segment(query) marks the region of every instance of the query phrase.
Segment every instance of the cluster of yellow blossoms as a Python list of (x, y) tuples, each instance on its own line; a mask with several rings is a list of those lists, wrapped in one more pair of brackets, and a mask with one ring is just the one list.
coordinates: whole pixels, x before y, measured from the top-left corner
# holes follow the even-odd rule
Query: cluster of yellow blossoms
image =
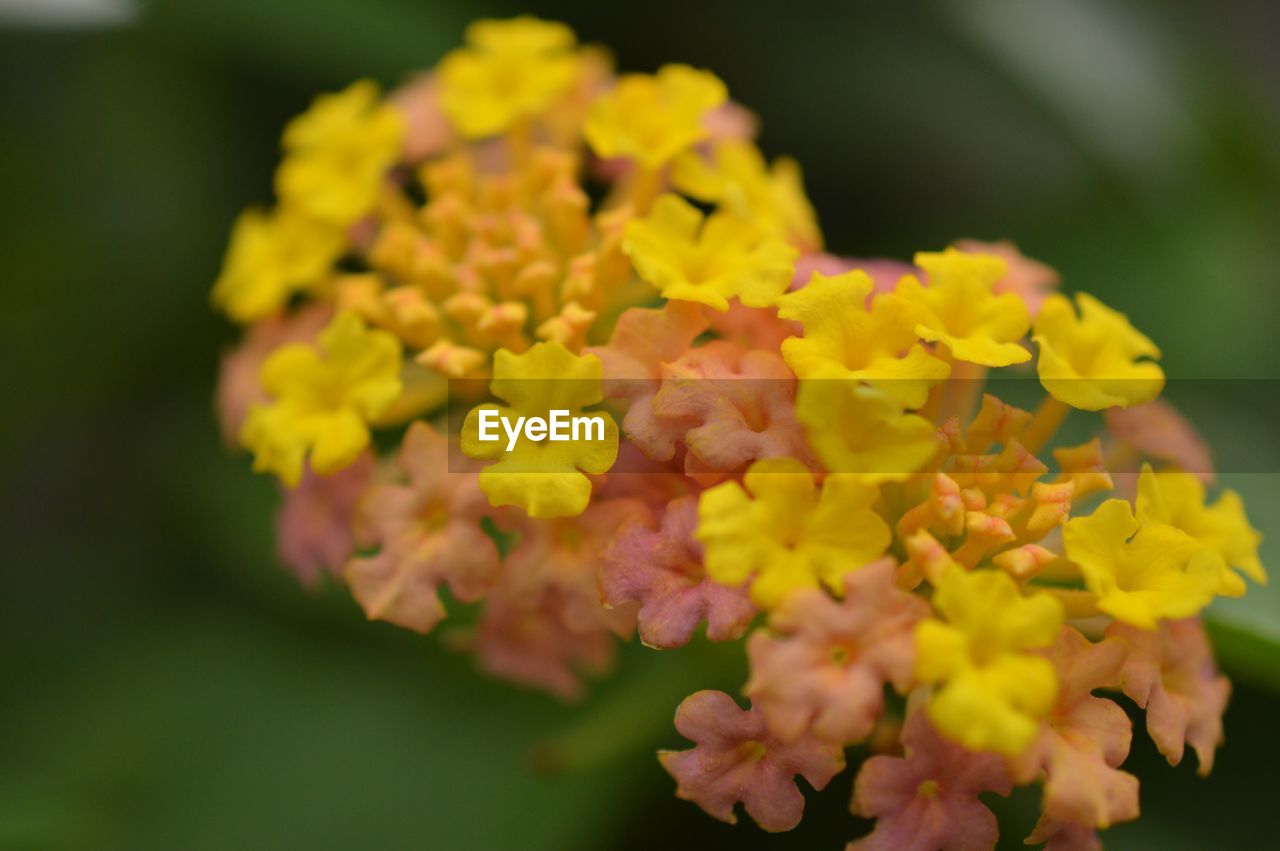
[[(680, 706), (675, 725), (697, 747), (659, 755), (682, 795), (729, 822), (738, 803), (766, 830), (790, 829), (804, 810), (797, 774), (819, 789), (843, 767), (846, 745), (874, 743), (857, 777), (853, 811), (879, 820), (857, 848), (990, 847), (996, 820), (977, 795), (1042, 781), (1043, 817), (1031, 839), (1058, 848), (1096, 847), (1096, 830), (1137, 816), (1137, 780), (1121, 769), (1132, 735), (1126, 713), (1094, 690), (1121, 690), (1146, 710), (1149, 733), (1174, 764), (1189, 743), (1209, 771), (1229, 689), (1214, 665), (1198, 615), (1216, 596), (1244, 594), (1243, 575), (1264, 583), (1256, 533), (1232, 491), (1207, 501), (1202, 446), (1168, 439), (1170, 421), (1193, 434), (1164, 401), (1159, 349), (1123, 316), (1087, 294), (1057, 295), (1055, 273), (1004, 244), (965, 243), (903, 263), (828, 255), (794, 161), (767, 162), (751, 140), (754, 121), (713, 74), (682, 65), (615, 77), (608, 57), (559, 24), (521, 18), (472, 24), (464, 46), (386, 99), (366, 80), (317, 101), (285, 129), (274, 211), (248, 210), (237, 222), (212, 301), (248, 333), (224, 359), (219, 401), (224, 430), (284, 485), (279, 552), (304, 578), (340, 574), (368, 616), (426, 632), (447, 615), (440, 593), (478, 609), (463, 637), (487, 670), (570, 698), (609, 664), (618, 637), (673, 649), (702, 629), (711, 641), (747, 640), (749, 710), (721, 692), (698, 692)], [(607, 420), (603, 441), (484, 443), (476, 431), (481, 412), (528, 418), (588, 410)], [(1046, 395), (1032, 414), (981, 391), (989, 369), (1038, 380)], [(1055, 439), (1070, 411), (1103, 412), (1106, 431), (1077, 446)], [(454, 440), (445, 435), (451, 401), (471, 409)]]

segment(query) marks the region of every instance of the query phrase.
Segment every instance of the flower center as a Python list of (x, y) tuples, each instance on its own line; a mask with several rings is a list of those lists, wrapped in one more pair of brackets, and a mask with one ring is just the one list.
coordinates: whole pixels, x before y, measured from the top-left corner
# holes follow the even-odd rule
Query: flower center
[(420, 515), (422, 524), (429, 532), (436, 532), (445, 527), (449, 519), (449, 506), (442, 501), (433, 501), (426, 506)]
[(761, 742), (753, 740), (749, 740), (740, 746), (740, 750), (745, 760), (749, 762), (754, 763), (761, 761), (767, 755), (767, 747)]
[(919, 784), (917, 788), (917, 795), (922, 798), (931, 799), (936, 798), (940, 792), (940, 787), (937, 781), (932, 779), (927, 779)]

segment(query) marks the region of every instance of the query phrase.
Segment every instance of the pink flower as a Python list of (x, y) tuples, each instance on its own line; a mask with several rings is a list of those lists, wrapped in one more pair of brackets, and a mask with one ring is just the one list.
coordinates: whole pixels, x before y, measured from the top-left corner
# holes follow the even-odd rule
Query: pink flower
[(797, 259), (791, 287), (794, 290), (807, 284), (813, 275), (834, 276), (851, 270), (856, 267), (855, 260), (820, 251), (802, 253)]
[(399, 108), (405, 123), (405, 132), (403, 144), (403, 157), (406, 162), (415, 163), (423, 161), (441, 152), (453, 143), (454, 135), (450, 124), (440, 108), (439, 83), (433, 73), (422, 73), (388, 95), (389, 102)]
[(1028, 846), (1045, 842), (1043, 851), (1101, 851), (1102, 846), (1096, 831), (1093, 827), (1075, 822), (1055, 820), (1047, 815), (1043, 815), (1025, 841)]
[(659, 390), (663, 364), (677, 359), (707, 327), (706, 320), (697, 304), (670, 300), (662, 309), (630, 308), (619, 317), (608, 345), (584, 350), (599, 357), (602, 363), (604, 392), (607, 397), (625, 399), (630, 403), (622, 425), (628, 437), (650, 457), (659, 460), (668, 460), (675, 454), (675, 443), (683, 431), (679, 423), (660, 422), (653, 411), (653, 399)]
[(699, 490), (698, 486), (684, 474), (684, 452), (676, 452), (670, 460), (658, 461), (649, 458), (632, 442), (624, 441), (619, 444), (618, 458), (608, 473), (593, 478), (594, 487), (592, 496), (594, 500), (613, 499), (628, 499), (639, 500), (655, 511), (663, 509), (668, 503)]
[(398, 458), (399, 467), (407, 476), (408, 482), (384, 484), (374, 487), (360, 508), (361, 539), (380, 549), (377, 554), (352, 560), (344, 572), (353, 594), (370, 619), (384, 620), (424, 634), (446, 615), (437, 590), (446, 584), (455, 598), (468, 603), (480, 599), (493, 585), (500, 565), (496, 546), (479, 524), (482, 517), (493, 513), (473, 473), (448, 472), (448, 442), (423, 421), (417, 421), (407, 430)]
[(1046, 296), (1060, 284), (1060, 275), (1048, 265), (1024, 256), (1011, 241), (985, 242), (974, 240), (960, 240), (954, 246), (962, 251), (970, 253), (992, 254), (1004, 260), (1007, 266), (1006, 275), (993, 286), (996, 293), (1013, 293), (1023, 300), (1033, 318), (1037, 315)]
[(707, 636), (714, 641), (734, 640), (744, 633), (756, 611), (744, 588), (730, 588), (706, 578), (702, 562), (702, 546), (691, 536), (697, 522), (697, 495), (689, 495), (673, 501), (664, 512), (658, 532), (644, 522), (633, 522), (622, 528), (605, 553), (601, 587), (606, 604), (615, 607), (638, 606), (637, 620), (640, 637), (645, 645), (665, 649), (686, 645), (700, 621), (707, 620)]
[(1195, 618), (1178, 621), (1164, 621), (1157, 632), (1145, 632), (1117, 622), (1108, 627), (1107, 634), (1121, 640), (1129, 652), (1121, 672), (1121, 684), (1125, 693), (1147, 712), (1147, 729), (1152, 739), (1171, 765), (1179, 765), (1187, 743), (1196, 751), (1200, 776), (1208, 775), (1212, 769), (1216, 747), (1223, 742), (1222, 715), (1230, 698), (1231, 686), (1226, 677), (1219, 674), (1201, 621)]
[(314, 303), (292, 314), (270, 317), (251, 326), (242, 342), (222, 355), (215, 399), (215, 404), (223, 440), (228, 446), (238, 446), (239, 432), (249, 409), (255, 403), (268, 401), (259, 381), (259, 370), (267, 357), (275, 348), (288, 343), (313, 341), (333, 315), (329, 305)]
[(594, 499), (585, 511), (577, 517), (521, 522), (516, 529), (520, 542), (507, 556), (504, 566), (503, 587), (512, 597), (535, 601), (551, 592), (560, 602), (560, 614), (569, 630), (585, 633), (604, 627), (619, 635), (629, 636), (635, 624), (635, 606), (622, 605), (609, 610), (601, 605), (601, 579), (606, 549), (620, 529), (634, 522), (649, 522), (650, 510), (640, 501), (622, 499), (606, 500)]
[(902, 741), (906, 749), (906, 757), (876, 756), (865, 761), (857, 777), (852, 805), (853, 814), (878, 819), (873, 833), (848, 845), (849, 851), (976, 851), (993, 848), (999, 834), (996, 816), (980, 801), (978, 794), (989, 791), (1008, 796), (1013, 787), (1002, 758), (994, 754), (972, 752), (939, 736), (927, 721), (924, 712), (915, 711), (903, 727)]
[(736, 297), (729, 301), (729, 310), (722, 312), (703, 307), (703, 313), (712, 330), (721, 338), (749, 349), (760, 349), (776, 352), (780, 350), (781, 342), (788, 337), (801, 336), (803, 329), (799, 322), (780, 319), (774, 309), (751, 308), (742, 304)]
[(1093, 690), (1117, 686), (1126, 651), (1121, 643), (1110, 639), (1094, 644), (1072, 627), (1063, 626), (1053, 646), (1044, 652), (1055, 667), (1059, 682), (1058, 700), (1037, 741), (1015, 762), (1014, 774), (1024, 782), (1031, 782), (1042, 769), (1046, 775), (1043, 800), (1044, 815), (1053, 822), (1104, 828), (1116, 823), (1138, 817), (1138, 778), (1118, 769), (1129, 753), (1132, 726), (1124, 710), (1111, 700), (1091, 695)]
[(612, 665), (615, 653), (615, 635), (628, 636), (635, 625), (635, 605), (605, 609), (599, 592), (603, 552), (620, 527), (648, 520), (649, 508), (636, 499), (602, 498), (598, 493), (584, 513), (578, 517), (536, 521), (520, 517), (504, 517), (504, 531), (512, 531), (520, 541), (505, 559), (497, 587), (487, 596), (476, 631), (464, 643), (475, 651), (481, 668), (495, 676), (544, 689), (566, 702), (583, 697), (582, 677), (604, 674)]
[(1111, 408), (1104, 412), (1107, 428), (1116, 438), (1144, 455), (1171, 463), (1181, 470), (1195, 474), (1206, 484), (1212, 484), (1216, 476), (1212, 456), (1208, 446), (1194, 426), (1171, 404), (1163, 400), (1154, 401), (1129, 408)]
[[(505, 560), (497, 587), (487, 597), (475, 634), (466, 642), (475, 652), (482, 668), (493, 675), (546, 690), (563, 700), (578, 700), (584, 692), (581, 675), (600, 675), (611, 667), (615, 653), (614, 635), (629, 635), (635, 624), (635, 605), (603, 608), (599, 590), (603, 552), (619, 528), (648, 519), (649, 508), (637, 499), (604, 498), (598, 492), (587, 510), (578, 517), (532, 522), (524, 518), (507, 518), (508, 525), (520, 541)], [(642, 473), (633, 478), (648, 479)]]
[(902, 276), (922, 274), (916, 267), (903, 261), (881, 258), (863, 258), (841, 257), (820, 251), (801, 255), (797, 262), (791, 289), (797, 289), (807, 284), (813, 275), (834, 276), (856, 269), (863, 271), (870, 277), (873, 283), (872, 295), (889, 292), (895, 289)]
[(482, 668), (493, 675), (547, 690), (563, 700), (578, 700), (584, 691), (579, 674), (596, 675), (604, 672), (613, 664), (615, 635), (628, 636), (635, 625), (635, 606), (608, 609), (602, 606), (599, 589), (603, 550), (620, 527), (648, 518), (648, 508), (638, 500), (596, 498), (582, 516), (533, 522), (521, 517), (503, 516), (504, 530), (513, 531), (520, 541), (505, 559), (497, 584), (487, 597), (476, 630), (461, 642), (475, 651)]
[(656, 420), (661, 423), (679, 423), (683, 431), (682, 440), (687, 447), (686, 470), (690, 474), (706, 472), (733, 473), (762, 458), (810, 456), (803, 431), (795, 416), (795, 378), (778, 353), (745, 349), (733, 343), (713, 341), (684, 353), (681, 357), (663, 366), (661, 387), (651, 402)]
[(459, 643), (474, 650), (481, 668), (493, 676), (546, 690), (562, 700), (568, 701), (580, 699), (584, 689), (579, 674), (600, 675), (611, 667), (615, 652), (613, 635), (602, 627), (584, 631), (571, 629), (566, 622), (563, 599), (552, 590), (531, 600), (500, 587), (488, 596), (474, 635)]
[(304, 584), (311, 585), (323, 574), (336, 574), (353, 552), (354, 544), (353, 524), (359, 500), (371, 483), (374, 467), (373, 457), (366, 452), (350, 466), (329, 476), (319, 476), (307, 468), (297, 488), (283, 490), (283, 501), (276, 519), (277, 556)]
[(770, 623), (775, 634), (757, 629), (747, 643), (752, 675), (743, 691), (766, 716), (771, 731), (784, 741), (792, 741), (811, 730), (815, 736), (843, 745), (867, 738), (883, 709), (884, 684), (891, 683), (901, 693), (909, 686), (914, 662), (913, 630), (918, 622), (929, 616), (930, 606), (921, 598), (894, 587), (895, 563), (888, 557), (849, 574), (843, 601), (836, 601), (823, 591), (811, 590), (790, 597), (773, 616)]
[(675, 726), (681, 735), (697, 744), (691, 751), (659, 751), (659, 760), (677, 782), (677, 797), (696, 803), (711, 816), (729, 823), (736, 823), (735, 803), (742, 802), (747, 813), (764, 829), (771, 832), (788, 831), (801, 821), (805, 800), (794, 779), (799, 774), (816, 790), (821, 790), (845, 765), (840, 747), (808, 736), (787, 744), (773, 737), (758, 709), (743, 710), (724, 692), (702, 690), (684, 699), (676, 713)]
[(739, 103), (730, 100), (705, 115), (701, 123), (713, 141), (751, 141), (758, 133), (758, 120), (754, 113)]

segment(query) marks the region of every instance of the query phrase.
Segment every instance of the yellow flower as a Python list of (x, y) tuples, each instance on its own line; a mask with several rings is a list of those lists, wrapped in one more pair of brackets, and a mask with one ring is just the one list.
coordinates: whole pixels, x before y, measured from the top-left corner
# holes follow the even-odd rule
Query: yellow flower
[(613, 89), (596, 100), (582, 130), (592, 150), (601, 158), (628, 158), (649, 171), (656, 171), (676, 156), (708, 135), (703, 123), (704, 115), (727, 101), (727, 91), (723, 83), (713, 74), (683, 65), (665, 65), (655, 75), (631, 74), (622, 76)]
[(388, 170), (398, 161), (405, 129), (404, 119), (394, 107), (380, 102), (376, 83), (361, 79), (340, 93), (319, 96), (307, 112), (293, 119), (285, 129), (283, 143), (286, 154), (276, 174), (276, 190), (284, 205), (294, 207), (312, 217), (344, 228), (371, 211), (382, 189)]
[(796, 417), (805, 428), (810, 445), (827, 470), (835, 473), (854, 474), (864, 482), (875, 483), (904, 480), (927, 464), (939, 450), (936, 425), (921, 416), (903, 413), (890, 398), (872, 388), (848, 385), (840, 380), (800, 380), (796, 403)]
[(1160, 620), (1174, 620), (1194, 616), (1211, 601), (1222, 584), (1223, 558), (1184, 531), (1163, 523), (1139, 523), (1127, 501), (1114, 499), (1104, 502), (1092, 515), (1069, 520), (1065, 527), (1064, 540), (1067, 558), (1081, 569), (1087, 587), (1097, 598), (1099, 609), (1121, 621), (1142, 629), (1154, 630)]
[(879, 492), (848, 476), (828, 475), (819, 491), (808, 468), (793, 458), (757, 460), (748, 470), (741, 484), (730, 480), (704, 492), (699, 499), (699, 521), (695, 537), (704, 544), (706, 572), (715, 581), (732, 587), (749, 581), (751, 598), (761, 608), (772, 608), (796, 590), (824, 585), (835, 594), (843, 593), (843, 577), (882, 556), (892, 537), (887, 523), (872, 509)]
[(924, 316), (923, 306), (894, 293), (876, 296), (869, 310), (866, 304), (874, 285), (865, 272), (856, 270), (835, 276), (814, 275), (805, 287), (777, 299), (779, 317), (798, 321), (805, 329), (802, 337), (784, 340), (781, 351), (789, 367), (802, 379), (845, 379), (869, 382), (907, 408), (919, 408), (926, 402), (929, 388), (947, 377), (951, 367), (928, 353), (919, 343), (914, 328)]
[(1038, 373), (1045, 389), (1058, 401), (1082, 410), (1099, 410), (1111, 407), (1127, 407), (1151, 401), (1163, 390), (1164, 373), (1156, 363), (1138, 359), (1145, 357), (1157, 359), (1162, 355), (1155, 343), (1131, 326), (1126, 316), (1107, 307), (1087, 293), (1076, 293), (1076, 300), (1080, 313), (1079, 318), (1065, 297), (1055, 294), (1048, 297), (1035, 321), (1033, 339), (1039, 347)]
[(234, 226), (222, 269), (211, 294), (212, 302), (234, 320), (243, 323), (253, 322), (280, 311), (293, 293), (308, 290), (323, 280), (343, 251), (345, 240), (340, 230), (284, 209), (269, 212), (250, 208), (239, 216)]
[(464, 137), (477, 138), (495, 135), (506, 131), (521, 120), (541, 113), (569, 89), (578, 72), (578, 58), (574, 52), (575, 36), (566, 25), (526, 16), (508, 20), (482, 20), (469, 25), (466, 35), (467, 47), (451, 51), (440, 63), (441, 105), (448, 118)]
[(1025, 336), (1031, 325), (1029, 313), (1022, 299), (1012, 293), (994, 294), (992, 286), (1006, 275), (1006, 263), (994, 255), (972, 254), (950, 248), (940, 253), (917, 253), (914, 263), (928, 274), (929, 287), (922, 287), (915, 278), (909, 277), (899, 284), (898, 291), (902, 297), (919, 301), (927, 307), (927, 314), (914, 329), (921, 339), (946, 345), (955, 359), (990, 367), (1002, 367), (1030, 360), (1030, 352), (1017, 342)]
[(567, 417), (578, 417), (584, 407), (598, 403), (603, 399), (601, 362), (595, 355), (576, 356), (558, 342), (543, 342), (518, 355), (502, 348), (495, 353), (491, 393), (509, 403), (505, 406), (486, 404), (471, 410), (464, 423), (461, 440), (463, 453), (475, 459), (496, 461), (479, 473), (480, 486), (493, 506), (515, 505), (534, 518), (576, 517), (586, 509), (591, 493), (591, 483), (586, 474), (603, 474), (612, 466), (618, 451), (618, 429), (610, 414), (595, 411), (589, 416), (602, 420), (601, 439), (559, 440), (530, 438), (528, 430), (512, 447), (505, 432), (499, 440), (481, 440), (482, 417), (493, 423), (501, 418), (519, 431), (521, 418), (537, 417), (549, 422), (553, 411), (563, 411)]
[(668, 194), (657, 199), (648, 217), (628, 222), (622, 248), (631, 259), (638, 275), (658, 288), (664, 298), (702, 303), (719, 311), (727, 311), (730, 297), (737, 297), (749, 307), (770, 307), (786, 289), (793, 274), (796, 251), (784, 242), (761, 231), (757, 226), (722, 212), (707, 217), (679, 196)]
[[(1190, 535), (1220, 555), (1226, 564), (1243, 572), (1255, 581), (1265, 584), (1268, 576), (1257, 554), (1262, 535), (1250, 525), (1239, 493), (1225, 489), (1213, 505), (1206, 504), (1204, 486), (1196, 476), (1182, 471), (1153, 471), (1150, 465), (1144, 465), (1139, 481), (1136, 503), (1137, 517), (1142, 524), (1159, 523), (1173, 526)], [(1246, 587), (1236, 574), (1224, 570), (1221, 593), (1236, 597), (1244, 593)]]
[(340, 313), (319, 336), (319, 350), (309, 345), (297, 343), (279, 347), (264, 361), (259, 380), (272, 401), (252, 407), (241, 430), (240, 441), (255, 454), (254, 471), (275, 473), (289, 488), (298, 485), (306, 460), (317, 474), (328, 475), (354, 462), (370, 441), (368, 423), (388, 408), (400, 395), (400, 343), (388, 332), (368, 329), (354, 314)]
[(468, 25), (465, 35), (466, 44), (474, 48), (495, 53), (534, 55), (539, 54), (545, 55), (572, 49), (576, 40), (574, 33), (568, 26), (558, 22), (542, 20), (530, 15), (522, 15), (515, 18), (506, 20), (484, 19), (475, 21)]
[(945, 620), (926, 620), (916, 629), (916, 676), (924, 682), (940, 684), (925, 710), (938, 730), (970, 749), (995, 751), (1008, 756), (1017, 756), (1037, 737), (1041, 720), (1055, 705), (1058, 683), (1050, 661), (1025, 651), (1050, 646), (1065, 616), (1061, 604), (1046, 593), (1023, 597), (1014, 581), (1001, 570), (980, 570), (970, 573), (954, 566), (944, 569), (932, 601)]
[(710, 160), (695, 151), (686, 152), (676, 159), (672, 171), (672, 181), (677, 189), (701, 201), (713, 202), (742, 219), (753, 221), (804, 251), (816, 251), (822, 249), (823, 242), (814, 211), (805, 193), (799, 165), (791, 158), (778, 158), (770, 170), (758, 148), (752, 142), (732, 140), (717, 144)]

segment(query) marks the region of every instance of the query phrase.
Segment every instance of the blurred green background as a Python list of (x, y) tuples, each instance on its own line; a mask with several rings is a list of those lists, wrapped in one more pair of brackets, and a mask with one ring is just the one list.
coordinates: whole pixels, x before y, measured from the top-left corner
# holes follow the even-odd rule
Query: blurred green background
[[(611, 44), (623, 69), (646, 70), (676, 59), (714, 69), (763, 118), (765, 151), (799, 157), (833, 251), (900, 257), (962, 237), (1009, 238), (1135, 319), (1162, 347), (1172, 377), (1280, 378), (1275, 326), (1280, 310), (1280, 8), (1271, 0), (1212, 3), (1064, 0), (841, 4), (821, 11), (796, 4), (548, 2), (536, 6), (444, 0), (150, 0), (0, 0), (0, 288), (0, 465), (4, 590), (0, 597), (0, 848), (459, 848), (838, 847), (866, 829), (846, 812), (851, 772), (810, 800), (807, 820), (792, 834), (768, 837), (748, 823), (728, 828), (677, 799), (652, 750), (681, 745), (669, 722), (679, 698), (698, 687), (736, 688), (744, 677), (739, 653), (695, 648), (666, 656), (631, 648), (615, 677), (574, 708), (484, 679), (439, 641), (367, 623), (342, 589), (303, 590), (273, 562), (273, 485), (221, 450), (209, 404), (218, 352), (233, 335), (206, 302), (231, 220), (243, 204), (268, 201), (278, 129), (316, 93), (368, 74), (392, 85), (458, 42), (467, 19), (528, 11), (569, 22), (583, 39)], [(1228, 741), (1210, 781), (1196, 780), (1191, 762), (1169, 770), (1140, 731), (1129, 766), (1143, 778), (1143, 820), (1105, 835), (1111, 848), (1274, 846), (1274, 768), (1280, 764), (1280, 582), (1213, 610), (1220, 654), (1238, 689), (1227, 719)], [(1280, 567), (1280, 447), (1272, 418), (1245, 404), (1218, 406), (1203, 425), (1211, 438), (1257, 459), (1223, 478), (1244, 492), (1274, 574)], [(1035, 796), (1021, 793), (999, 806), (1011, 848), (1030, 830)], [(1274, 402), (1270, 382), (1250, 385)]]

